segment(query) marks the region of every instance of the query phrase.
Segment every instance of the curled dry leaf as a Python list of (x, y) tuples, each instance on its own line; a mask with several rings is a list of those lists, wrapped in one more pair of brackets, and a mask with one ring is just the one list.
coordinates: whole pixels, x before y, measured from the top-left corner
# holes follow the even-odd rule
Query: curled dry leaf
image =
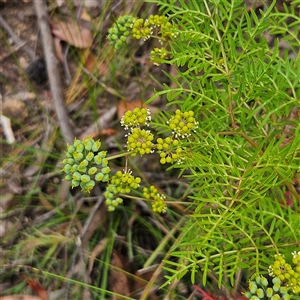
[(58, 38), (68, 43), (69, 44), (78, 48), (82, 48), (82, 49), (90, 47), (92, 43), (92, 35), (91, 31), (87, 28), (81, 26), (77, 23), (75, 21), (71, 21), (65, 22), (60, 20), (56, 20), (51, 22), (50, 23), (52, 29), (52, 33)]
[(55, 37), (54, 40), (54, 46), (56, 57), (60, 60), (58, 61), (63, 62), (63, 57), (61, 41), (59, 38)]

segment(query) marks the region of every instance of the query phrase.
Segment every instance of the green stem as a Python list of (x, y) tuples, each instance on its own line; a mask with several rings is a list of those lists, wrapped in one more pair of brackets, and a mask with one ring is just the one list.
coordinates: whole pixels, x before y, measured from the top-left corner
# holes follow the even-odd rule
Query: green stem
[(105, 158), (108, 160), (110, 160), (126, 156), (128, 156), (134, 152), (135, 151), (129, 151), (127, 152), (126, 152), (115, 155), (108, 157)]

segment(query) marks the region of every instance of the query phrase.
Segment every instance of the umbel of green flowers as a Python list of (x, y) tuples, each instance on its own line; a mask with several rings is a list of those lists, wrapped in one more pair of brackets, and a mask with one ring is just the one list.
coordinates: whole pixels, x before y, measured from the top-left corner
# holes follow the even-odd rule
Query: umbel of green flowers
[(165, 198), (166, 198), (164, 194), (162, 194), (158, 193), (158, 191), (153, 185), (149, 187), (151, 188), (144, 188), (143, 190), (143, 194), (146, 199), (151, 199), (153, 200), (152, 204), (152, 208), (154, 212), (157, 212), (162, 213), (166, 212), (167, 206), (166, 208)]
[(108, 30), (108, 34), (109, 33), (107, 37), (111, 45), (112, 44), (116, 49), (120, 49), (123, 46), (126, 41), (127, 37), (130, 35), (133, 25), (136, 20), (137, 19), (132, 16), (126, 15), (118, 18), (116, 23)]
[(261, 276), (262, 277), (256, 277), (256, 279), (252, 281), (249, 282), (249, 290), (244, 293), (244, 296), (251, 300), (259, 300), (263, 299), (274, 300), (287, 300), (292, 299), (292, 296), (287, 287), (283, 285), (282, 281), (277, 277), (273, 278), (271, 285), (265, 277)]
[(109, 28), (107, 37), (109, 41), (116, 49), (120, 49), (122, 45), (124, 45), (128, 36), (132, 34), (133, 38), (146, 40), (150, 38), (153, 34), (158, 37), (161, 44), (162, 44), (168, 39), (172, 37), (176, 37), (177, 33), (173, 26), (167, 19), (165, 16), (154, 15), (150, 15), (148, 19), (136, 18), (132, 16), (128, 15), (124, 15), (119, 17), (111, 28)]
[(275, 259), (273, 264), (269, 267), (269, 272), (270, 276), (277, 277), (283, 282), (284, 282), (287, 287), (295, 294), (300, 293), (300, 251), (296, 252), (292, 252), (292, 265), (286, 262), (283, 255), (279, 254), (275, 255)]
[(198, 127), (198, 123), (195, 118), (193, 111), (182, 112), (178, 108), (168, 122), (169, 128), (172, 134), (172, 135), (165, 138), (158, 138), (155, 145), (153, 142), (154, 136), (150, 130), (141, 129), (142, 126), (149, 126), (151, 118), (149, 109), (143, 108), (136, 108), (132, 111), (127, 111), (121, 120), (121, 124), (125, 129), (130, 131), (127, 135), (127, 149), (131, 154), (133, 156), (153, 153), (155, 149), (159, 155), (161, 164), (170, 163), (182, 163), (188, 154), (185, 148), (180, 146), (180, 140), (190, 136)]
[(127, 170), (129, 171), (125, 171), (122, 173), (121, 171), (117, 171), (115, 175), (113, 175), (104, 193), (104, 195), (106, 199), (106, 203), (108, 207), (108, 211), (114, 211), (117, 206), (123, 202), (123, 198), (120, 198), (120, 194), (128, 194), (130, 193), (132, 189), (136, 189), (140, 187), (141, 178), (133, 176), (131, 170)]
[(109, 178), (110, 169), (108, 165), (108, 160), (106, 157), (106, 151), (99, 151), (101, 144), (100, 140), (94, 141), (92, 137), (88, 137), (82, 141), (75, 138), (73, 145), (68, 145), (66, 154), (67, 158), (62, 161), (63, 167), (62, 171), (66, 173), (65, 180), (71, 181), (72, 187), (80, 186), (83, 191), (90, 192), (93, 187), (95, 186), (95, 182), (107, 182)]
[[(132, 16), (128, 15), (124, 15), (119, 17), (111, 28), (109, 28), (107, 37), (110, 44), (114, 46), (117, 50), (124, 46), (128, 37), (131, 35), (134, 38), (139, 40), (142, 39), (145, 41), (151, 37), (157, 38), (161, 45), (165, 45), (170, 39), (176, 37), (178, 34), (178, 32), (165, 16), (154, 15), (150, 15), (148, 19), (136, 18)], [(150, 55), (150, 59), (154, 64), (159, 65), (161, 60), (171, 58), (171, 52), (168, 52), (165, 47), (158, 48), (156, 47), (151, 51)]]
[(267, 299), (272, 300), (287, 300), (292, 299), (293, 294), (297, 294), (300, 293), (300, 251), (296, 252), (292, 252), (292, 260), (293, 266), (287, 263), (282, 254), (275, 255), (275, 259), (273, 264), (269, 266), (269, 275), (273, 277), (271, 285), (266, 278), (262, 276), (258, 277), (254, 280), (249, 282), (249, 286), (248, 290), (244, 294), (248, 299), (253, 300)]

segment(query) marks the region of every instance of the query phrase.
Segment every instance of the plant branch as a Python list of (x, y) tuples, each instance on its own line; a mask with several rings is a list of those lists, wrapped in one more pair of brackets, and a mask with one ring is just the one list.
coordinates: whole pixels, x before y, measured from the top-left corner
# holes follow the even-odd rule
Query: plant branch
[[(246, 140), (255, 148), (259, 147), (258, 146), (254, 141), (250, 139), (250, 138), (246, 133), (239, 131), (229, 131), (225, 132), (219, 132), (216, 134), (223, 135), (236, 135), (234, 134), (240, 135)], [(299, 203), (300, 203), (300, 196), (295, 188), (292, 183), (291, 183), (286, 180), (285, 179), (284, 183), (288, 190), (289, 190)], [(261, 156), (263, 153), (262, 149), (260, 152)], [(279, 173), (278, 175), (281, 177)]]
[(47, 68), (47, 72), (49, 80), (51, 92), (53, 97), (54, 104), (60, 129), (61, 129), (65, 141), (71, 144), (74, 138), (74, 134), (70, 124), (61, 89), (61, 82), (58, 65), (58, 61), (54, 53), (53, 41), (48, 21), (48, 13), (44, 1), (38, 0), (34, 0), (34, 4), (37, 16), (43, 44), (43, 46)]

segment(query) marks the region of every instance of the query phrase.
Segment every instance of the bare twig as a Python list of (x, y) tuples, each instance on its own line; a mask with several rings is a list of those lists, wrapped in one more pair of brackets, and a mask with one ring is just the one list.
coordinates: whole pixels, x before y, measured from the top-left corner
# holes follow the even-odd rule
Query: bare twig
[[(69, 49), (69, 44), (67, 44), (64, 51), (63, 55), (63, 59), (62, 64), (63, 62), (63, 67), (66, 78), (67, 85), (70, 85), (72, 78), (71, 80), (71, 76), (67, 61), (67, 57)], [(78, 6), (76, 14), (77, 20), (78, 20), (82, 11), (82, 2), (79, 7)]]
[(33, 61), (36, 57), (35, 51), (29, 46), (25, 44), (27, 43), (23, 41), (14, 33), (14, 32), (2, 16), (0, 13), (0, 23), (1, 27), (3, 27), (12, 39), (16, 45), (18, 47), (16, 48), (22, 47), (24, 50), (31, 58)]
[(16, 52), (23, 47), (26, 43), (26, 42), (21, 43), (23, 44), (19, 44), (12, 47), (12, 51), (9, 51), (9, 52), (5, 54), (0, 57), (0, 63), (1, 63), (10, 56), (13, 55), (11, 54)]
[(0, 115), (0, 124), (2, 125), (4, 134), (8, 143), (11, 144), (15, 142), (15, 139), (13, 131), (11, 127), (11, 122), (9, 118), (3, 115)]
[(107, 129), (112, 120), (114, 115), (116, 114), (117, 108), (114, 106), (113, 106), (108, 110), (102, 115), (101, 115), (97, 121), (86, 129), (85, 132), (82, 133), (79, 138), (81, 139), (85, 138), (93, 133), (98, 131), (100, 129)]
[(34, 0), (35, 9), (37, 14), (39, 27), (40, 29), (43, 45), (45, 57), (47, 68), (47, 72), (50, 84), (50, 88), (52, 93), (54, 104), (58, 120), (59, 125), (63, 136), (66, 141), (71, 144), (73, 142), (74, 134), (71, 128), (64, 101), (61, 89), (61, 84), (60, 75), (58, 69), (58, 61), (54, 53), (53, 41), (48, 21), (48, 14), (47, 10), (46, 5), (44, 1), (38, 0)]

